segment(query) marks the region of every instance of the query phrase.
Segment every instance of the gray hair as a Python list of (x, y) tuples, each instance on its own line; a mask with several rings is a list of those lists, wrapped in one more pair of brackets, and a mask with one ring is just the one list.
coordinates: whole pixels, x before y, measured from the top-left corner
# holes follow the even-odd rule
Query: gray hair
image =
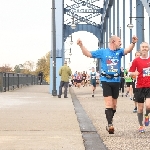
[(143, 44), (147, 44), (150, 51), (150, 45), (146, 42), (142, 42), (140, 45), (140, 49)]

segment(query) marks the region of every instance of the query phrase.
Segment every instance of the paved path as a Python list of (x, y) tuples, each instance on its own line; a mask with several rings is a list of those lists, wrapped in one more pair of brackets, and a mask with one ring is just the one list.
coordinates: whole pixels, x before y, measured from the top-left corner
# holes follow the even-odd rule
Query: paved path
[[(27, 87), (10, 92), (0, 93), (0, 150), (69, 150), (103, 150), (100, 148), (94, 148), (96, 147), (100, 147), (99, 143), (98, 136), (92, 136), (98, 133), (103, 141), (101, 144), (104, 143), (108, 150), (150, 150), (150, 127), (146, 127), (146, 133), (142, 134), (138, 133), (138, 129), (137, 114), (132, 113), (134, 105), (132, 101), (125, 97), (119, 97), (117, 113), (115, 114), (114, 121), (115, 133), (114, 135), (110, 135), (106, 132), (105, 127), (107, 123), (104, 112), (104, 104), (102, 95), (102, 91), (101, 87), (97, 87), (97, 90), (94, 98), (91, 97), (91, 87), (81, 87), (81, 90), (74, 87), (71, 89), (73, 89), (78, 100), (73, 100), (72, 101), (70, 94), (68, 99), (53, 97), (48, 93), (49, 85), (36, 85)], [(84, 112), (81, 107), (83, 107), (86, 116), (90, 119), (92, 124), (89, 127), (93, 130), (91, 132), (84, 131), (86, 128), (87, 119), (83, 121), (81, 112)], [(90, 147), (97, 143), (97, 145), (92, 148)], [(95, 142), (91, 141), (95, 138), (97, 141)], [(78, 99), (81, 106), (79, 109)], [(77, 119), (78, 114), (80, 114), (79, 118)], [(81, 121), (82, 125), (78, 123)], [(91, 127), (93, 124), (95, 128)], [(78, 113), (76, 117), (76, 113)]]
[(94, 98), (91, 97), (91, 87), (81, 87), (81, 89), (76, 89), (78, 88), (73, 87), (73, 89), (82, 106), (86, 112), (96, 128), (100, 136), (109, 150), (150, 150), (150, 126), (146, 127), (146, 131), (145, 134), (138, 133), (138, 127), (139, 127), (137, 119), (137, 114), (132, 112), (134, 107), (134, 105), (133, 101), (129, 100), (129, 97), (119, 97), (118, 102), (118, 106), (117, 111), (115, 115), (114, 120), (115, 133), (114, 135), (110, 135), (107, 133), (105, 128), (107, 124), (106, 119), (104, 112), (104, 103), (102, 95), (102, 91), (101, 87), (97, 87), (97, 90)]
[(79, 126), (70, 95), (68, 99), (53, 97), (48, 93), (49, 85), (34, 85), (36, 86), (31, 86), (20, 89), (10, 92), (0, 93), (0, 150), (85, 150)]

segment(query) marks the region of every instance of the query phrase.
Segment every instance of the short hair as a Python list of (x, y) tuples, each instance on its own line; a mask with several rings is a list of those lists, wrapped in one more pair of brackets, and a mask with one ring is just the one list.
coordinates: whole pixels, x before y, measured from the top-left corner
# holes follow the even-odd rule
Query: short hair
[(139, 50), (135, 52), (135, 57), (137, 53), (140, 53), (141, 56), (141, 54), (140, 50)]
[(142, 42), (140, 45), (140, 49), (142, 45), (142, 44), (146, 43), (148, 46), (148, 50), (150, 50), (150, 44), (149, 46), (148, 42)]
[(140, 48), (143, 44), (147, 44), (149, 48), (149, 44), (147, 42), (143, 42), (140, 44)]
[(67, 64), (67, 61), (65, 61), (64, 64)]
[(109, 44), (110, 43), (117, 38), (119, 37), (115, 35), (112, 35), (109, 40)]

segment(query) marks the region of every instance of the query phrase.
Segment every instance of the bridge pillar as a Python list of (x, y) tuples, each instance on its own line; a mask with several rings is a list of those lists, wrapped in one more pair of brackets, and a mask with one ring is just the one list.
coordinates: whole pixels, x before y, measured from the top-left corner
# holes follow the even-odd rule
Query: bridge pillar
[(116, 17), (115, 8), (115, 0), (113, 2), (113, 35), (117, 35), (115, 33), (115, 18), (116, 20), (115, 15)]
[[(132, 24), (132, 0), (130, 0), (130, 24)], [(130, 29), (130, 44), (132, 41), (132, 29)], [(132, 60), (132, 50), (130, 53), (130, 63)]]
[(117, 36), (119, 37), (120, 34), (119, 33), (120, 28), (119, 21), (119, 12), (120, 14), (119, 9), (119, 1), (121, 0), (117, 0)]
[[(54, 37), (52, 35), (51, 45), (53, 45), (53, 39), (54, 41), (56, 40), (56, 49), (53, 49), (53, 46), (52, 46), (50, 56), (51, 54), (50, 64), (51, 68), (50, 66), (50, 86), (49, 93), (52, 94), (53, 86), (55, 84), (57, 89), (55, 90), (57, 91), (58, 88), (57, 88), (59, 83), (57, 77), (59, 77), (59, 73), (58, 72), (59, 68), (62, 64), (62, 59), (61, 59), (61, 63), (60, 60), (59, 62), (57, 58), (61, 58), (63, 57), (64, 56), (63, 45), (63, 0), (55, 0), (55, 26), (56, 32), (52, 30), (52, 32), (55, 32), (56, 34), (56, 36)], [(55, 58), (53, 58), (53, 51), (57, 52), (56, 53), (56, 61), (55, 62)], [(53, 61), (55, 64), (56, 70), (53, 69)], [(55, 78), (57, 79), (54, 79), (54, 73), (52, 72), (56, 71), (56, 75)], [(54, 39), (52, 38), (56, 38), (56, 39)], [(56, 96), (57, 94), (57, 93), (56, 91)]]
[[(123, 47), (125, 47), (125, 26), (126, 28), (125, 21), (125, 0), (123, 0), (123, 30), (122, 28), (123, 32), (123, 38), (122, 36), (123, 40)], [(123, 67), (125, 70), (125, 55), (123, 58)]]
[(137, 50), (139, 50), (140, 46), (140, 45), (144, 40), (144, 8), (142, 3), (141, 0), (136, 0), (136, 32), (138, 39), (137, 46)]
[(111, 30), (111, 20), (112, 22), (111, 15), (111, 6), (109, 6), (109, 38), (110, 38), (112, 33)]
[(106, 43), (105, 44), (107, 49), (108, 47), (108, 36), (109, 32), (108, 25), (108, 17), (106, 17), (106, 31), (105, 29), (106, 33)]

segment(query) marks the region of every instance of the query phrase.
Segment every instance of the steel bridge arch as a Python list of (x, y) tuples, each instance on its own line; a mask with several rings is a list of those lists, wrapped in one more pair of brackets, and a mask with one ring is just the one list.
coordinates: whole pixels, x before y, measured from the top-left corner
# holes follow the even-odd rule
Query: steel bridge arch
[(97, 37), (100, 42), (101, 35), (100, 32), (101, 34), (100, 30), (100, 26), (99, 28), (90, 24), (77, 24), (75, 29), (73, 30), (70, 25), (65, 25), (64, 23), (64, 31), (63, 29), (64, 33), (64, 43), (66, 41), (67, 37), (73, 33), (80, 31), (86, 31), (90, 33), (91, 33)]

